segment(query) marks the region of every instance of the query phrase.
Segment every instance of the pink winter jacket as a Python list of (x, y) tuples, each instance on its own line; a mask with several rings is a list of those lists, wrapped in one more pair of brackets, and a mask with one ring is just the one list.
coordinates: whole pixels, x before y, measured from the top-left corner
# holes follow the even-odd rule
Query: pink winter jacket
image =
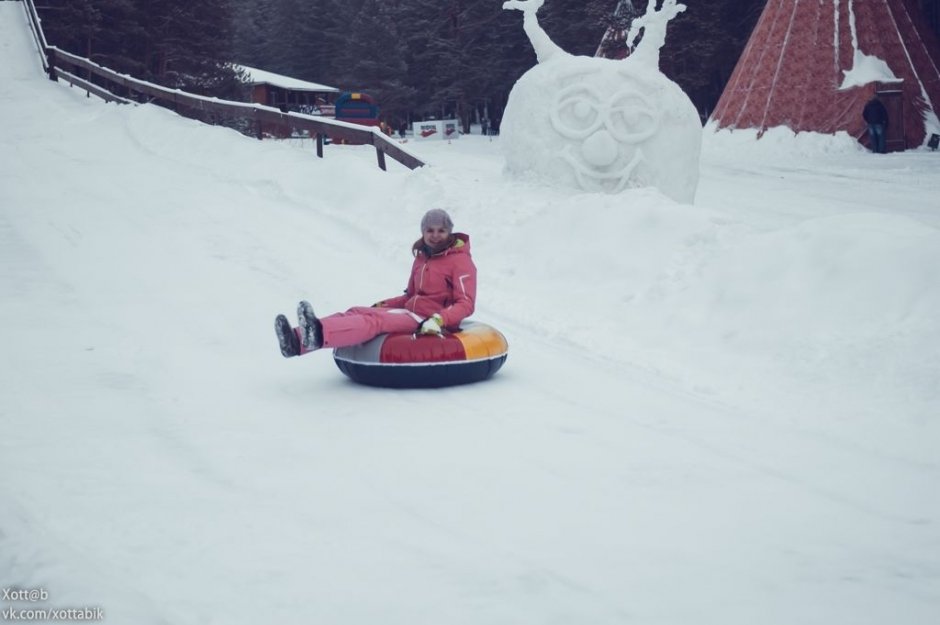
[(455, 242), (442, 252), (427, 257), (421, 248), (420, 241), (415, 246), (415, 258), (405, 294), (382, 301), (381, 307), (406, 309), (425, 319), (435, 313), (441, 314), (445, 327), (456, 327), (464, 319), (473, 313), (475, 306), (477, 272), (471, 257), (469, 235), (454, 232)]

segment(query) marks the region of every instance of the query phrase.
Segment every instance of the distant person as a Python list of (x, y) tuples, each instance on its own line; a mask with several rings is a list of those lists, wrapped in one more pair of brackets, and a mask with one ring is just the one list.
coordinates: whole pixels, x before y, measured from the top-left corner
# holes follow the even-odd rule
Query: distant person
[(489, 132), (489, 121), (488, 119), (484, 117), (481, 121), (481, 131), (482, 135), (487, 136)]
[(870, 142), (870, 146), (873, 152), (880, 153), (886, 153), (886, 141), (885, 136), (888, 123), (888, 113), (886, 108), (877, 94), (865, 105), (863, 112), (863, 118), (868, 125), (868, 130)]
[(461, 321), (473, 313), (475, 306), (477, 272), (471, 257), (469, 235), (454, 232), (451, 217), (442, 209), (431, 209), (423, 217), (420, 224), (422, 236), (412, 246), (414, 260), (407, 286), (403, 294), (378, 302), (370, 307), (356, 307), (317, 319), (311, 305), (303, 300), (298, 306), (299, 327), (294, 328), (283, 314), (276, 317), (275, 328), (281, 352), (284, 357), (298, 356), (322, 348), (333, 348), (359, 344), (385, 333), (402, 332), (443, 336), (443, 329), (457, 329)]

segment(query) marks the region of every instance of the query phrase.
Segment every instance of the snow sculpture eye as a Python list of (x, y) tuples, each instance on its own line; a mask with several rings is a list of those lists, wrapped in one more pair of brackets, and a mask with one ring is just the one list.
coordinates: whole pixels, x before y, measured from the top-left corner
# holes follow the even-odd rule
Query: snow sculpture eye
[(553, 128), (564, 137), (574, 140), (583, 140), (603, 126), (605, 119), (601, 97), (592, 89), (582, 84), (574, 84), (566, 87), (557, 92), (550, 111), (550, 117)]
[(611, 97), (607, 124), (607, 128), (618, 142), (633, 144), (642, 142), (657, 134), (660, 128), (662, 112), (649, 101), (642, 93), (630, 90), (618, 92)]
[(580, 101), (574, 105), (573, 110), (575, 116), (580, 119), (585, 119), (592, 113), (592, 109), (591, 105), (584, 101)]

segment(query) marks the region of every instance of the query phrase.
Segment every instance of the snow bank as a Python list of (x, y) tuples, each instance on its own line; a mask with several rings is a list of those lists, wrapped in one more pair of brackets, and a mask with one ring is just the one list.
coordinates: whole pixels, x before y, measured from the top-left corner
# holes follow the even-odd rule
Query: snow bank
[(866, 151), (859, 143), (844, 131), (839, 131), (833, 135), (814, 132), (795, 132), (787, 127), (771, 127), (761, 134), (757, 129), (719, 129), (714, 121), (709, 121), (703, 132), (703, 144), (711, 157), (745, 160), (749, 157), (758, 157), (763, 159), (786, 160), (797, 158), (809, 158), (825, 155), (851, 154)]
[[(940, 342), (934, 312), (940, 304), (940, 230), (906, 217), (864, 212), (806, 220), (791, 226), (761, 233), (717, 210), (679, 205), (650, 190), (626, 192), (620, 201), (593, 199), (587, 212), (583, 195), (559, 200), (518, 225), (531, 245), (507, 246), (491, 279), (498, 295), (492, 305), (540, 330), (547, 337), (577, 345), (588, 352), (628, 361), (657, 370), (697, 388), (761, 405), (766, 401), (769, 381), (779, 391), (799, 393), (787, 405), (824, 408), (831, 415), (864, 411), (869, 417), (894, 408), (918, 420), (933, 414), (939, 397), (934, 383), (940, 364), (935, 348)], [(560, 231), (566, 234), (560, 249), (538, 245)]]

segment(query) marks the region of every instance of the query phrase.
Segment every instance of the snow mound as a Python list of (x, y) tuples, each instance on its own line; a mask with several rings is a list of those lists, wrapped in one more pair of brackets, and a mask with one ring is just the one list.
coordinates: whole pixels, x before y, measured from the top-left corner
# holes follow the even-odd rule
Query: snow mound
[(762, 133), (755, 129), (719, 129), (715, 121), (709, 121), (703, 134), (703, 150), (707, 150), (711, 155), (724, 156), (742, 161), (751, 156), (765, 157), (774, 159), (809, 158), (823, 155), (860, 153), (866, 151), (859, 143), (844, 131), (831, 134), (812, 132), (795, 132), (791, 129), (783, 126), (770, 128)]
[(901, 82), (888, 65), (886, 61), (878, 57), (865, 54), (856, 49), (853, 60), (853, 67), (849, 70), (844, 70), (844, 79), (839, 89), (843, 90), (876, 82)]

